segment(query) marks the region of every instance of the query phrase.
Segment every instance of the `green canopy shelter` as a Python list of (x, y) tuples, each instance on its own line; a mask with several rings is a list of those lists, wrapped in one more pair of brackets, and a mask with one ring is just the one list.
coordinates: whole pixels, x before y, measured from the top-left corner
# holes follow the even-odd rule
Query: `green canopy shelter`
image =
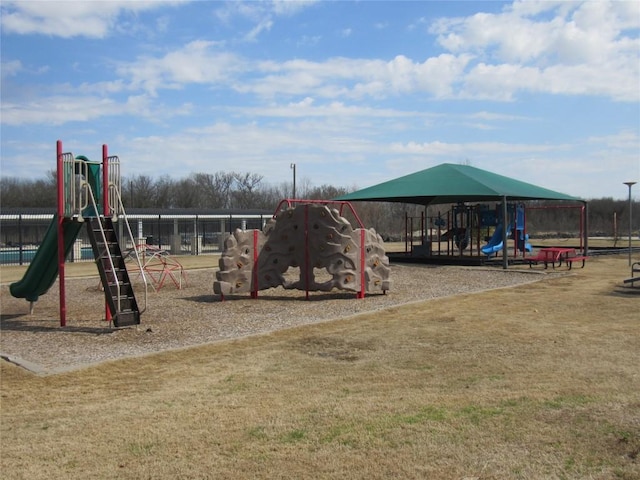
[[(346, 201), (379, 201), (417, 204), (426, 206), (449, 203), (487, 201), (502, 201), (504, 218), (506, 218), (507, 201), (544, 200), (570, 201), (586, 203), (581, 199), (467, 165), (449, 164), (445, 163), (437, 166), (391, 180), (338, 197), (337, 200)], [(506, 269), (508, 261), (506, 249), (503, 249), (503, 264)], [(585, 227), (585, 251), (587, 243), (587, 231)], [(505, 246), (508, 239), (503, 238)]]

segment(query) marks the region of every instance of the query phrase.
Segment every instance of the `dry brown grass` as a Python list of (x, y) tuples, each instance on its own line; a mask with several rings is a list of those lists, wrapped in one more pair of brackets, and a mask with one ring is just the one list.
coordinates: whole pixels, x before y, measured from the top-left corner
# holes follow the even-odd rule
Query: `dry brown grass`
[(3, 478), (157, 478), (406, 478), (463, 479), (547, 478), (640, 479), (640, 367), (637, 360), (640, 343), (640, 297), (620, 287), (628, 272), (626, 257), (595, 258), (572, 275), (517, 287), (427, 301), (337, 321), (285, 330), (266, 335), (121, 361), (54, 376), (40, 377), (2, 361), (1, 464)]

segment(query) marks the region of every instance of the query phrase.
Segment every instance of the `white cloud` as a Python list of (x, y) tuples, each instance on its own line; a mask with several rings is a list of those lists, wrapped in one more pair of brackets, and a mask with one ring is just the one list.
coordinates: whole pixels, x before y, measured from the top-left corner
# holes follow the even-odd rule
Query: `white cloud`
[(251, 81), (239, 82), (235, 87), (239, 92), (247, 93), (251, 92), (264, 97), (272, 97), (278, 95), (302, 95), (312, 92), (316, 96), (328, 98), (356, 98), (369, 97), (384, 98), (401, 94), (421, 92), (439, 97), (451, 96), (453, 82), (462, 74), (471, 57), (466, 55), (458, 56), (444, 54), (427, 59), (424, 63), (417, 63), (401, 54), (390, 61), (361, 59), (332, 58), (322, 62), (314, 62), (303, 60), (293, 60), (278, 64), (273, 62), (263, 63), (260, 67), (267, 75)]
[(235, 1), (225, 2), (222, 6), (216, 9), (215, 13), (218, 18), (228, 23), (234, 17), (242, 17), (254, 21), (262, 21), (265, 17), (282, 16), (292, 16), (307, 8), (308, 8), (319, 2), (317, 0), (267, 0), (263, 1), (239, 2)]
[[(432, 25), (431, 31), (438, 34), (439, 42), (451, 52), (430, 57), (419, 63), (401, 54), (389, 61), (336, 57), (317, 62), (300, 59), (282, 62), (256, 62), (219, 49), (210, 41), (194, 41), (159, 58), (147, 57), (119, 67), (118, 72), (131, 80), (131, 86), (155, 94), (160, 89), (179, 89), (190, 83), (232, 88), (241, 93), (264, 97), (311, 95), (316, 97), (353, 99), (366, 97), (383, 98), (407, 94), (420, 93), (441, 99), (454, 98), (512, 101), (522, 92), (604, 96), (620, 101), (638, 101), (640, 39), (624, 35), (625, 28), (634, 27), (634, 23), (623, 17), (624, 9), (604, 5), (555, 3), (545, 2), (525, 7), (519, 3), (499, 14), (480, 13), (466, 18), (441, 19)], [(234, 3), (225, 7), (258, 22), (247, 38), (256, 39), (263, 30), (272, 28), (273, 4)], [(251, 71), (250, 77), (239, 75)]]
[(296, 44), (298, 47), (305, 46), (313, 46), (318, 45), (318, 44), (322, 38), (322, 36), (321, 35), (317, 35), (313, 36), (303, 35), (300, 39)]
[(303, 118), (326, 117), (334, 121), (340, 118), (357, 118), (362, 119), (385, 118), (404, 118), (427, 117), (432, 115), (422, 112), (411, 112), (389, 109), (374, 108), (365, 106), (349, 105), (337, 101), (322, 105), (316, 105), (314, 98), (307, 97), (298, 102), (294, 102), (284, 105), (279, 105), (275, 104), (263, 107), (233, 108), (233, 112), (241, 113), (248, 117), (290, 118), (289, 119)]
[(236, 1), (226, 2), (224, 5), (216, 9), (214, 13), (217, 19), (226, 25), (230, 25), (235, 17), (245, 18), (256, 24), (251, 29), (242, 36), (243, 40), (249, 42), (255, 42), (262, 33), (270, 31), (273, 27), (277, 17), (285, 16), (287, 17), (292, 16), (309, 7), (317, 3), (317, 0), (270, 0), (266, 1), (242, 2)]
[(588, 138), (587, 141), (592, 144), (601, 144), (609, 148), (614, 148), (625, 149), (631, 151), (636, 148), (640, 143), (640, 131), (624, 130), (615, 134), (603, 136), (593, 136)]
[(562, 148), (557, 145), (552, 146), (535, 144), (522, 144), (495, 142), (450, 143), (438, 141), (418, 143), (417, 142), (399, 143), (392, 145), (392, 149), (395, 153), (410, 154), (420, 154), (437, 157), (483, 156), (499, 154), (499, 155), (508, 154), (536, 153)]
[(217, 45), (213, 42), (199, 40), (189, 43), (180, 49), (170, 52), (159, 58), (147, 57), (139, 58), (136, 62), (122, 63), (116, 69), (118, 74), (123, 76), (133, 89), (141, 89), (155, 96), (159, 89), (179, 89), (188, 84), (208, 84), (212, 85), (229, 81), (232, 75), (245, 68), (242, 61), (232, 53), (221, 52), (213, 49)]
[[(429, 57), (421, 63), (401, 54), (388, 61), (383, 60), (336, 57), (317, 62), (300, 59), (281, 62), (256, 62), (222, 49), (223, 44), (198, 39), (158, 57), (149, 56), (139, 57), (136, 61), (117, 64), (116, 71), (120, 78), (91, 85), (85, 83), (79, 87), (84, 92), (114, 93), (126, 89), (156, 95), (163, 89), (181, 89), (191, 83), (233, 89), (244, 94), (253, 94), (265, 98), (307, 96), (330, 99), (385, 98), (416, 93), (441, 99), (454, 98), (512, 101), (521, 92), (605, 96), (622, 101), (636, 101), (640, 98), (638, 54), (640, 50), (640, 39), (624, 36), (625, 28), (634, 28), (639, 20), (628, 20), (627, 13), (640, 13), (640, 7), (596, 2), (577, 4), (546, 2), (517, 3), (498, 14), (478, 14), (464, 18), (441, 19), (431, 26), (431, 32), (438, 34), (440, 44), (451, 52)], [(104, 28), (91, 31), (107, 32), (109, 21), (126, 8), (137, 9), (152, 8), (156, 2), (97, 2), (98, 7), (89, 10), (83, 2), (60, 10), (76, 22), (100, 20)], [(272, 15), (290, 14), (311, 4), (307, 3), (294, 7), (271, 3), (232, 3), (224, 4), (226, 10), (258, 22), (249, 36), (255, 39), (262, 31), (273, 27)], [(44, 12), (36, 13), (30, 2), (8, 3), (11, 7), (30, 14), (29, 18), (56, 19), (48, 2)], [(3, 75), (11, 75), (20, 69), (20, 63), (10, 62), (3, 65)]]
[(271, 0), (271, 2), (266, 2), (267, 4), (271, 4), (273, 12), (278, 15), (282, 15), (291, 16), (296, 14), (302, 10), (310, 7), (317, 3), (320, 0)]
[(149, 95), (134, 95), (119, 101), (106, 97), (88, 94), (81, 94), (81, 89), (67, 95), (56, 95), (39, 98), (26, 102), (16, 103), (9, 101), (3, 101), (0, 107), (0, 114), (3, 125), (11, 126), (34, 125), (51, 125), (58, 126), (73, 122), (90, 122), (102, 117), (133, 116), (146, 119), (151, 122), (158, 123), (176, 116), (189, 114), (193, 109), (193, 105), (186, 103), (170, 109), (156, 102)]
[(244, 40), (253, 42), (257, 40), (257, 38), (262, 32), (271, 30), (274, 22), (269, 18), (265, 18), (260, 21), (255, 27), (244, 36)]
[(13, 61), (8, 61), (0, 63), (0, 73), (3, 78), (17, 75), (17, 74), (23, 70), (23, 66), (21, 60), (11, 60)]
[(114, 0), (93, 2), (85, 1), (3, 1), (1, 8), (1, 23), (4, 34), (37, 34), (70, 38), (79, 36), (93, 38), (105, 38), (117, 25), (118, 18), (125, 12), (136, 13), (182, 2), (170, 1), (142, 1)]
[(498, 61), (512, 62), (545, 61), (557, 61), (571, 63), (602, 60), (604, 55), (617, 52), (617, 43), (624, 40), (624, 29), (636, 28), (640, 14), (640, 5), (636, 2), (609, 2), (599, 1), (578, 3), (570, 2), (517, 2), (510, 8), (499, 14), (478, 13), (469, 17), (440, 19), (432, 24), (430, 31), (438, 36), (439, 43), (446, 49), (455, 53), (467, 51), (481, 51)]
[(72, 121), (87, 121), (103, 115), (107, 112), (114, 113), (114, 101), (105, 98), (88, 96), (52, 96), (45, 99), (38, 99), (25, 103), (15, 103), (3, 101), (1, 107), (3, 124), (11, 126), (44, 124), (59, 125)]
[(514, 121), (528, 120), (532, 119), (529, 117), (518, 115), (502, 114), (491, 112), (485, 111), (482, 111), (471, 114), (467, 116), (472, 119), (477, 119), (489, 121), (507, 121), (509, 122)]
[(437, 35), (439, 44), (450, 52), (460, 55), (465, 53), (477, 55), (479, 63), (466, 74), (462, 96), (468, 98), (473, 97), (510, 100), (520, 91), (607, 96), (620, 101), (636, 101), (640, 100), (639, 69), (640, 42), (636, 32), (630, 35), (626, 33), (629, 29), (637, 29), (640, 23), (640, 2), (536, 2), (517, 2), (499, 14), (478, 13), (469, 17), (440, 19), (432, 24), (430, 32)]

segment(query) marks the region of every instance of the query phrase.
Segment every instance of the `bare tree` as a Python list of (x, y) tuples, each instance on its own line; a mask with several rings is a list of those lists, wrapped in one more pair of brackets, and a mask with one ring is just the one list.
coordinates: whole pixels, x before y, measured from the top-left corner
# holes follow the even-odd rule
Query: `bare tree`
[(195, 200), (195, 207), (202, 208), (211, 208), (215, 194), (214, 176), (212, 174), (202, 173), (196, 173), (191, 175), (190, 179), (192, 180), (193, 184)]
[(197, 206), (197, 193), (196, 186), (192, 178), (185, 178), (176, 182), (173, 187), (174, 208), (193, 208)]
[(299, 199), (309, 199), (312, 191), (312, 186), (311, 182), (308, 178), (304, 177), (297, 181), (296, 188), (296, 197)]
[(234, 206), (243, 209), (251, 208), (254, 202), (256, 190), (262, 180), (262, 176), (258, 174), (244, 173), (246, 174), (235, 173), (235, 178), (237, 189), (234, 193)]
[[(278, 186), (262, 185), (262, 176), (256, 174), (231, 172), (217, 172), (213, 174), (196, 173), (181, 179), (173, 179), (166, 175), (156, 179), (146, 175), (139, 175), (123, 179), (122, 198), (127, 208), (182, 208), (225, 209), (232, 208), (273, 210), (280, 200), (292, 197), (291, 182), (284, 182)], [(39, 179), (26, 179), (7, 177), (0, 178), (0, 208), (19, 208), (42, 207), (54, 209), (56, 205), (56, 171), (48, 171), (44, 177)], [(426, 209), (420, 205), (385, 202), (354, 202), (354, 207), (366, 227), (373, 227), (385, 238), (395, 237), (404, 233), (405, 225), (405, 216), (420, 217)], [(580, 208), (556, 208), (556, 202), (527, 202), (527, 229), (530, 234), (571, 234), (580, 230)], [(602, 198), (589, 201), (589, 229), (592, 234), (612, 236), (616, 230), (627, 231), (629, 224), (628, 202), (624, 199)], [(357, 187), (345, 188), (325, 184), (315, 188), (308, 180), (303, 179), (296, 195), (300, 198), (330, 200), (357, 189)], [(445, 218), (452, 205), (435, 205), (428, 208), (427, 217), (436, 217), (439, 213)], [(633, 220), (632, 230), (638, 232), (639, 214)], [(633, 204), (633, 211), (640, 211), (640, 204), (636, 200)], [(550, 207), (536, 210), (530, 207)]]
[(0, 205), (6, 208), (13, 207), (26, 206), (26, 202), (23, 194), (24, 194), (23, 182), (19, 179), (14, 177), (2, 177), (0, 180)]
[(330, 200), (338, 197), (343, 195), (347, 193), (346, 189), (339, 187), (335, 187), (331, 185), (324, 184), (318, 187), (314, 187), (309, 189), (306, 198), (314, 200)]
[(232, 173), (220, 172), (216, 172), (214, 176), (214, 197), (211, 208), (229, 208), (232, 201), (232, 189), (235, 179), (235, 175)]
[(154, 206), (158, 208), (170, 208), (174, 206), (174, 202), (175, 183), (168, 175), (164, 175), (155, 182), (155, 197)]
[(155, 204), (156, 198), (154, 181), (150, 176), (144, 175), (137, 175), (124, 182), (126, 192), (123, 192), (123, 203), (129, 208), (151, 208), (156, 206)]
[(56, 177), (55, 172), (48, 172), (47, 176), (43, 179), (37, 179), (35, 180), (10, 177), (4, 177), (0, 179), (0, 205), (4, 207), (26, 207), (49, 208), (55, 208), (57, 195), (56, 190)]

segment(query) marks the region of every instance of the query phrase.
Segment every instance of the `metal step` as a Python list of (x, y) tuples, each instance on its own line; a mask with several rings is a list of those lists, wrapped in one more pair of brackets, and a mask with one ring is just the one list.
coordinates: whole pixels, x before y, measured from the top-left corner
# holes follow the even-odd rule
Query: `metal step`
[(131, 326), (140, 324), (140, 315), (138, 311), (130, 310), (123, 310), (113, 317), (114, 323), (116, 327), (120, 327)]
[(103, 285), (106, 299), (115, 327), (135, 325), (140, 324), (140, 314), (134, 292), (128, 274), (111, 218), (92, 218), (88, 224), (89, 234)]

